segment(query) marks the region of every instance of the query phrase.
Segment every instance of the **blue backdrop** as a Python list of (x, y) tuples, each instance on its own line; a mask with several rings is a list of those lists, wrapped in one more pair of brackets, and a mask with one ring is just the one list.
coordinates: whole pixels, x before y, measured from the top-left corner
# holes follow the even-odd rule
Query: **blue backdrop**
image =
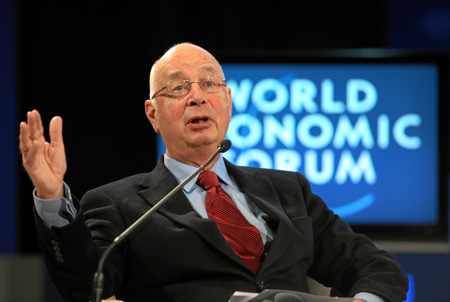
[(248, 165), (302, 172), (310, 182), (314, 191), (324, 198), (327, 204), (350, 223), (357, 224), (420, 224), (435, 223), (438, 217), (438, 73), (437, 66), (421, 64), (310, 64), (306, 65), (286, 64), (224, 64), (223, 69), (232, 92), (233, 104), (233, 115), (227, 135), (234, 145), (224, 156), (238, 165)]

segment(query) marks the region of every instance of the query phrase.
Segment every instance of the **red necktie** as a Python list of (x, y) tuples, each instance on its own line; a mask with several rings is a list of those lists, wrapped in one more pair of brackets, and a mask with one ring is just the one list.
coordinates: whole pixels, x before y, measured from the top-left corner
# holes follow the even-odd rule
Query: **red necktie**
[(211, 171), (203, 171), (198, 178), (197, 183), (207, 190), (206, 199), (206, 208), (209, 218), (213, 219), (216, 223), (227, 241), (236, 253), (243, 261), (247, 266), (257, 273), (262, 262), (264, 250), (263, 242), (260, 234), (257, 228), (248, 222), (236, 206), (230, 197), (221, 187), (218, 180), (217, 174)]

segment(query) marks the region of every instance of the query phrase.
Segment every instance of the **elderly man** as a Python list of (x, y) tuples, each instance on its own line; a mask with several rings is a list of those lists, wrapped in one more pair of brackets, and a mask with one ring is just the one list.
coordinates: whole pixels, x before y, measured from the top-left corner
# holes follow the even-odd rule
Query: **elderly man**
[[(330, 211), (319, 197), (313, 194), (306, 179), (299, 173), (234, 166), (219, 155), (196, 177), (151, 216), (142, 227), (114, 250), (105, 265), (105, 297), (113, 295), (127, 302), (138, 301), (227, 301), (234, 291), (258, 292), (268, 288), (308, 292), (307, 276), (311, 277), (326, 285), (335, 287), (358, 301), (401, 301), (406, 298), (407, 278), (393, 255), (378, 249), (364, 236), (352, 232), (348, 225)], [(167, 149), (152, 172), (132, 176), (87, 192), (80, 202), (71, 195), (69, 187), (63, 182), (66, 166), (61, 117), (54, 117), (50, 124), (50, 143), (45, 141), (40, 114), (35, 110), (28, 113), (27, 121), (20, 124), (20, 146), (24, 166), (36, 188), (34, 192), (37, 229), (51, 279), (66, 301), (87, 301), (91, 298), (92, 280), (101, 254), (116, 237), (212, 155), (225, 136), (232, 113), (231, 93), (219, 63), (209, 52), (195, 45), (184, 43), (173, 46), (153, 65), (150, 76), (150, 99), (145, 102), (145, 112), (155, 131), (161, 134)]]

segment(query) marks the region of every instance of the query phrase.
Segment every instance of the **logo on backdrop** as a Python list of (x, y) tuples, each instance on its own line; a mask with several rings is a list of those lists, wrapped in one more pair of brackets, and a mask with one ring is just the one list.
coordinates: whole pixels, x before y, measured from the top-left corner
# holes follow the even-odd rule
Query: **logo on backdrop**
[[(420, 148), (422, 141), (421, 137), (415, 134), (414, 128), (420, 127), (422, 122), (421, 116), (417, 113), (409, 112), (393, 117), (378, 110), (379, 94), (376, 86), (370, 80), (363, 78), (350, 78), (344, 82), (335, 83), (332, 79), (324, 78), (319, 82), (304, 78), (297, 78), (291, 75), (287, 79), (265, 78), (256, 81), (246, 78), (239, 80), (228, 78), (227, 82), (232, 91), (233, 105), (233, 116), (226, 136), (233, 142), (232, 148), (224, 154), (226, 158), (237, 165), (252, 166), (302, 172), (311, 183), (317, 185), (334, 184), (343, 185), (348, 183), (374, 185), (377, 181), (377, 171), (372, 153), (373, 149), (384, 150), (394, 144), (403, 150), (412, 150)], [(361, 211), (373, 204), (376, 196), (372, 193), (367, 193), (357, 199), (333, 208), (336, 213), (344, 217)], [(339, 98), (334, 92), (340, 90)]]

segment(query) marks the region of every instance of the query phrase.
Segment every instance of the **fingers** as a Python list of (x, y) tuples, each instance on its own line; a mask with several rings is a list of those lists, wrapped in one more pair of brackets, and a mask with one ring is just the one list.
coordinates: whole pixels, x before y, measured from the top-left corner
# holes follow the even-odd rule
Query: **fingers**
[[(40, 113), (36, 110), (32, 110), (27, 113), (27, 122), (20, 122), (20, 134), (19, 138), (20, 146), (22, 151), (29, 149), (31, 143), (39, 139), (44, 139), (44, 128), (42, 123), (42, 119)], [(52, 141), (59, 142), (63, 142), (62, 135), (62, 117), (56, 116), (51, 120), (49, 129), (50, 139)]]
[(21, 122), (20, 125), (19, 145), (19, 147), (22, 153), (27, 153), (29, 150), (31, 146), (31, 141), (29, 137), (29, 128), (27, 123), (25, 122)]
[(38, 111), (36, 110), (32, 110), (34, 111), (28, 112), (27, 116), (28, 120), (28, 124), (30, 128), (30, 136), (31, 140), (36, 140), (41, 138), (44, 134), (44, 130), (41, 117)]
[(43, 128), (40, 113), (36, 110), (27, 112), (27, 122), (21, 122), (20, 127), (19, 146), (22, 153), (25, 154), (32, 148), (33, 142), (40, 138), (43, 138)]
[[(44, 133), (44, 129), (41, 116), (37, 110), (32, 110), (27, 113), (27, 122), (21, 122), (20, 124), (19, 147), (23, 155), (26, 155), (30, 152), (34, 154), (37, 150), (47, 144), (45, 140)], [(57, 116), (52, 119), (50, 123), (49, 131), (50, 137), (50, 144), (53, 146), (63, 146), (62, 125), (62, 118)]]

